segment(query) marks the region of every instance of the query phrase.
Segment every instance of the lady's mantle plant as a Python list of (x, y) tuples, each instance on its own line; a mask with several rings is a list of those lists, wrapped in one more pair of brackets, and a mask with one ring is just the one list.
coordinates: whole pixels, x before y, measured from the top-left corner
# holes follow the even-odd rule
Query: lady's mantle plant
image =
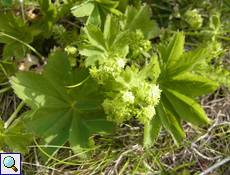
[[(209, 123), (203, 110), (200, 106), (193, 98), (206, 93), (211, 92), (217, 88), (218, 84), (208, 79), (194, 75), (189, 72), (197, 61), (209, 55), (208, 51), (201, 49), (183, 53), (183, 46), (184, 38), (182, 33), (176, 33), (167, 47), (160, 45), (158, 47), (159, 60), (153, 55), (151, 63), (139, 71), (135, 66), (127, 67), (121, 71), (120, 75), (112, 79), (105, 80), (102, 89), (106, 97), (102, 97), (98, 84), (91, 78), (80, 86), (70, 89), (65, 88), (66, 85), (72, 85), (80, 83), (90, 75), (88, 69), (78, 69), (72, 73), (69, 63), (67, 55), (62, 51), (58, 49), (51, 52), (46, 70), (40, 75), (30, 72), (21, 72), (11, 79), (12, 86), (19, 97), (23, 99), (33, 110), (28, 112), (21, 117), (28, 128), (27, 133), (33, 132), (42, 137), (41, 144), (47, 145), (63, 145), (68, 139), (75, 153), (81, 153), (80, 156), (86, 158), (92, 155), (92, 151), (86, 152), (80, 148), (94, 148), (93, 140), (89, 139), (93, 133), (102, 133), (104, 134), (113, 132), (113, 125), (107, 119), (120, 123), (134, 117), (145, 123), (144, 145), (148, 146), (153, 143), (158, 134), (161, 124), (171, 133), (176, 143), (181, 142), (185, 136), (181, 124), (181, 119), (194, 124), (205, 124)], [(48, 154), (53, 154), (57, 148), (44, 148)]]
[[(181, 124), (181, 119), (194, 124), (207, 124), (208, 120), (203, 110), (200, 106), (193, 98), (213, 91), (217, 88), (218, 84), (206, 78), (201, 77), (189, 73), (198, 60), (204, 59), (209, 56), (208, 50), (200, 49), (183, 53), (184, 38), (182, 33), (176, 33), (173, 37), (171, 41), (167, 46), (159, 45), (157, 47), (159, 58), (151, 53), (149, 44), (149, 40), (155, 37), (159, 31), (155, 21), (150, 20), (150, 11), (146, 5), (137, 10), (128, 6), (123, 16), (116, 9), (117, 3), (110, 2), (108, 5), (107, 0), (97, 1), (91, 0), (81, 6), (77, 6), (71, 10), (74, 15), (85, 16), (89, 16), (87, 23), (84, 29), (87, 41), (80, 41), (78, 48), (80, 54), (86, 57), (84, 64), (85, 68), (80, 68), (71, 72), (71, 67), (69, 63), (67, 54), (63, 51), (59, 49), (52, 51), (45, 71), (40, 75), (30, 72), (22, 72), (11, 78), (12, 86), (18, 96), (31, 106), (32, 110), (24, 114), (21, 118), (28, 128), (27, 133), (33, 132), (42, 138), (40, 144), (45, 145), (52, 145), (61, 146), (68, 140), (75, 153), (84, 158), (89, 158), (93, 153), (94, 142), (90, 139), (93, 133), (105, 134), (112, 133), (114, 128), (111, 120), (120, 123), (135, 117), (142, 123), (145, 123), (144, 145), (147, 146), (153, 143), (162, 125), (171, 133), (176, 143), (181, 142), (185, 136)], [(141, 55), (151, 55), (151, 61), (146, 61), (147, 65), (136, 67), (126, 63), (134, 63), (137, 65), (139, 59), (146, 59)], [(112, 15), (105, 16), (105, 14), (97, 12), (104, 8), (104, 12), (109, 11), (119, 16), (119, 21)], [(78, 84), (90, 76), (90, 78), (81, 85), (74, 88), (69, 89), (64, 86)], [(57, 149), (56, 147), (48, 147), (44, 149), (50, 155), (54, 153)], [(133, 41), (128, 38), (135, 38), (135, 34), (140, 41)], [(90, 11), (82, 11), (88, 6), (92, 7)], [(91, 151), (86, 152), (83, 148), (87, 148)], [(103, 8), (96, 8), (99, 6), (103, 6)], [(101, 28), (97, 27), (101, 23)], [(41, 158), (45, 159), (44, 154)]]

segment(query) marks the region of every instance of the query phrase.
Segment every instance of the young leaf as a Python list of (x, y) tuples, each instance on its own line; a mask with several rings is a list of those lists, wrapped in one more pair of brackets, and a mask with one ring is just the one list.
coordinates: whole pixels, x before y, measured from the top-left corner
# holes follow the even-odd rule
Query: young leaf
[(123, 58), (127, 55), (128, 51), (128, 43), (129, 41), (127, 32), (120, 32), (118, 22), (114, 16), (112, 15), (108, 15), (104, 29), (104, 30), (103, 34), (100, 29), (93, 25), (89, 24), (87, 24), (85, 30), (88, 38), (91, 44), (92, 45), (79, 45), (79, 50), (82, 55), (88, 56), (85, 63), (87, 67), (88, 66), (90, 65), (95, 66), (96, 62), (100, 59), (99, 55), (103, 54), (107, 55), (112, 54), (116, 54)]
[(26, 145), (30, 145), (34, 137), (34, 135), (32, 134), (25, 134), (26, 127), (25, 126), (21, 120), (18, 120), (13, 123), (8, 129), (4, 129), (4, 124), (0, 118), (0, 147), (3, 148), (6, 146), (8, 146), (14, 151), (18, 151), (23, 154), (28, 153), (28, 148), (27, 150)]
[(105, 88), (107, 90), (117, 91), (130, 90), (133, 88), (135, 88), (139, 89), (141, 82), (144, 86), (144, 83), (149, 82), (150, 84), (154, 84), (156, 82), (151, 82), (144, 80), (153, 74), (154, 68), (155, 65), (151, 64), (150, 64), (141, 70), (141, 71), (133, 65), (130, 66), (132, 67), (126, 66), (126, 69), (121, 72), (115, 79), (110, 79), (106, 81), (105, 80), (105, 85), (102, 87)]
[(208, 40), (209, 39), (214, 39), (215, 41), (215, 38), (219, 32), (220, 28), (221, 28), (220, 15), (219, 13), (214, 14), (216, 15), (212, 15), (211, 19), (210, 17), (209, 28), (201, 31), (201, 32), (204, 36), (204, 38)]
[(112, 13), (118, 16), (122, 14), (121, 12), (115, 9), (118, 5), (120, 3), (116, 1), (102, 0), (90, 0), (85, 3), (78, 5), (72, 8), (71, 10), (74, 16), (78, 17), (89, 16), (87, 21), (87, 25), (88, 23), (98, 26), (96, 25), (101, 24), (102, 29), (103, 28), (106, 18), (105, 18), (108, 14)]
[(97, 46), (101, 49), (103, 50), (107, 50), (107, 48), (105, 42), (106, 42), (104, 38), (103, 34), (101, 30), (95, 26), (90, 24), (89, 23), (86, 27), (86, 31), (89, 41), (93, 44), (91, 45)]
[[(68, 139), (75, 153), (82, 153), (78, 155), (84, 158), (88, 158), (92, 155), (93, 151), (84, 152), (83, 148), (93, 149), (94, 145), (93, 140), (89, 139), (93, 133), (100, 133), (104, 134), (113, 132), (113, 125), (106, 120), (106, 116), (103, 111), (101, 104), (103, 101), (103, 97), (99, 92), (97, 83), (91, 79), (91, 78), (80, 86), (70, 89), (65, 88), (65, 86), (77, 84), (81, 82), (89, 76), (89, 73), (87, 69), (78, 69), (74, 72), (71, 72), (71, 70), (66, 53), (60, 50), (51, 52), (46, 70), (41, 75), (30, 72), (21, 72), (11, 79), (12, 86), (17, 94), (21, 98), (33, 108), (33, 110), (23, 115), (22, 119), (28, 127), (28, 132), (33, 132), (42, 137), (40, 144), (49, 145), (63, 145)], [(50, 147), (44, 149), (48, 154), (52, 155), (57, 150), (56, 146), (55, 148)]]
[(134, 9), (134, 8), (130, 6), (126, 9), (124, 17), (121, 19), (120, 23), (123, 30), (127, 30), (129, 29), (132, 31), (136, 31), (136, 29), (141, 29), (141, 30), (144, 35), (146, 39), (151, 39), (157, 36), (159, 32), (159, 29), (156, 22), (152, 20), (150, 20), (151, 16), (150, 8), (147, 6), (143, 6), (138, 10)]
[(139, 70), (139, 69), (134, 67), (134, 65), (131, 65), (131, 67), (127, 66), (125, 70), (114, 80), (110, 80), (106, 81), (104, 88), (110, 90), (123, 90), (128, 89), (132, 87), (137, 87), (141, 81), (142, 82), (144, 80), (153, 73), (154, 64), (150, 64), (140, 71)]

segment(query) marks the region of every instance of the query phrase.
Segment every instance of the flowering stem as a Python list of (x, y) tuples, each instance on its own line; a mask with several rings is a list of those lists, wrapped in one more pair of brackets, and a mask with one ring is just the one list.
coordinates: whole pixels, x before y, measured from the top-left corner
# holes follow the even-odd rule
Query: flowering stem
[(90, 74), (86, 79), (79, 83), (75, 85), (69, 86), (64, 86), (67, 88), (73, 88), (81, 85), (85, 82), (90, 78)]

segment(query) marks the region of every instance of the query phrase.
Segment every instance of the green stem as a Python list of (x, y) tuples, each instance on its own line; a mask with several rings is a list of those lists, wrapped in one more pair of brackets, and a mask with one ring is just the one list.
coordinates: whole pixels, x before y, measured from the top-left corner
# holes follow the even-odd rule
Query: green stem
[(8, 75), (6, 71), (2, 65), (1, 63), (0, 66), (2, 70), (6, 77), (8, 77)]
[(78, 28), (82, 28), (80, 26), (70, 21), (65, 19), (62, 19), (60, 20), (68, 23)]
[[(65, 162), (55, 158), (51, 156), (42, 149), (38, 144), (35, 138), (34, 137), (34, 141), (36, 145), (43, 154), (44, 154), (51, 159), (52, 159), (60, 163), (70, 165), (82, 165), (82, 163), (80, 164), (69, 162)], [(91, 163), (87, 163), (83, 165), (89, 164)]]
[(186, 45), (198, 46), (202, 44), (198, 44), (185, 42), (185, 46)]
[(38, 52), (32, 47), (26, 43), (16, 38), (4, 33), (0, 32), (0, 34), (6, 36), (19, 42), (25, 45), (38, 55), (42, 60), (45, 60), (45, 58)]
[(67, 88), (73, 88), (79, 86), (85, 82), (90, 78), (90, 74), (86, 79), (82, 81), (82, 82), (75, 85), (69, 86), (64, 86)]
[(132, 175), (134, 175), (136, 172), (138, 168), (139, 167), (142, 160), (144, 156), (144, 153), (143, 153), (137, 165), (136, 166), (136, 167)]
[(3, 82), (5, 83), (1, 83), (0, 86), (9, 84), (9, 82)]
[[(194, 35), (199, 36), (204, 35), (202, 33), (190, 32), (182, 32), (186, 35)], [(230, 41), (230, 38), (222, 36), (216, 35), (217, 38), (222, 39), (229, 41)], [(170, 33), (177, 33), (174, 31), (170, 31)], [(218, 33), (220, 33), (219, 31)], [(223, 32), (223, 31), (222, 30), (222, 32)]]
[(227, 33), (229, 33), (230, 31), (230, 30), (228, 31), (219, 31), (218, 34)]
[[(0, 90), (0, 94), (1, 94), (11, 89), (11, 87), (7, 87), (5, 88)], [(7, 83), (8, 83), (8, 82), (7, 81)]]
[(0, 60), (1, 63), (10, 64), (12, 64), (12, 62), (2, 61)]
[[(183, 32), (184, 35), (194, 35), (198, 36), (203, 35), (202, 33), (192, 32)], [(170, 33), (177, 33), (177, 31), (170, 31)]]
[(5, 123), (4, 129), (5, 128), (6, 129), (15, 118), (16, 117), (18, 113), (21, 109), (25, 103), (26, 102), (22, 101), (14, 112), (10, 117)]
[(222, 39), (230, 41), (230, 38), (222, 36), (217, 35), (216, 37), (220, 39)]
[(134, 65), (140, 69), (142, 68), (139, 64), (135, 63), (133, 63)]
[(22, 18), (25, 22), (25, 17), (23, 5), (23, 0), (20, 0), (20, 5), (22, 17)]
[(183, 32), (184, 35), (194, 35), (198, 36), (203, 35), (202, 33), (192, 32)]

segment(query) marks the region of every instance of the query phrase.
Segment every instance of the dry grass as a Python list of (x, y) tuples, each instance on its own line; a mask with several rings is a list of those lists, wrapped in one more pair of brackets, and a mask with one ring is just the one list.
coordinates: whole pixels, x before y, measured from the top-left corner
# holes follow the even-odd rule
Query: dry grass
[[(219, 88), (215, 93), (203, 96), (198, 100), (205, 111), (207, 116), (210, 120), (210, 125), (204, 127), (200, 126), (192, 125), (182, 121), (183, 128), (186, 134), (186, 138), (181, 145), (175, 145), (172, 138), (168, 132), (163, 127), (156, 141), (150, 148), (146, 149), (142, 146), (143, 138), (143, 130), (144, 126), (140, 124), (134, 119), (125, 125), (119, 125), (115, 134), (107, 136), (95, 135), (95, 146), (101, 146), (95, 150), (95, 154), (91, 160), (81, 160), (75, 155), (71, 149), (60, 149), (54, 157), (65, 162), (79, 162), (83, 164), (79, 166), (60, 163), (52, 160), (45, 163), (40, 161), (38, 154), (39, 150), (36, 145), (27, 146), (30, 152), (22, 157), (23, 174), (67, 174), (131, 174), (136, 170), (136, 174), (161, 174), (165, 172), (182, 172), (183, 168), (189, 170), (190, 174), (195, 174), (198, 172), (204, 172), (200, 174), (226, 175), (230, 174), (230, 140), (230, 132), (229, 128), (230, 124), (230, 96), (229, 91), (225, 88)], [(7, 120), (16, 109), (20, 102), (16, 95), (11, 90), (0, 96), (0, 112), (2, 120), (6, 122)], [(25, 105), (20, 111), (18, 116), (31, 109)], [(5, 148), (4, 152), (11, 152), (10, 148)], [(68, 143), (64, 146), (69, 146)]]
[[(95, 154), (91, 160), (82, 160), (72, 153), (72, 149), (61, 149), (53, 156), (62, 161), (76, 163), (80, 161), (83, 165), (73, 165), (65, 164), (52, 160), (46, 163), (40, 161), (38, 154), (39, 150), (36, 145), (28, 146), (30, 152), (22, 157), (22, 175), (39, 174), (100, 174), (132, 174), (135, 170), (137, 174), (164, 174), (164, 170), (170, 174), (169, 172), (182, 172), (183, 168), (189, 170), (190, 174), (195, 174), (199, 172), (204, 172), (200, 174), (226, 175), (230, 174), (230, 153), (229, 149), (230, 145), (229, 139), (230, 135), (230, 95), (226, 88), (219, 88), (217, 92), (204, 96), (200, 99), (200, 103), (210, 120), (210, 125), (203, 127), (192, 125), (182, 121), (183, 127), (187, 137), (181, 145), (174, 145), (173, 139), (168, 132), (162, 129), (156, 142), (148, 149), (143, 148), (142, 144), (143, 134), (143, 125), (138, 124), (135, 120), (126, 125), (120, 125), (114, 135), (105, 136), (95, 135), (95, 146), (102, 146), (95, 150)], [(5, 93), (1, 98), (0, 111), (3, 121), (7, 120), (19, 104), (20, 100), (12, 93)], [(30, 107), (24, 106), (19, 115), (28, 110)], [(10, 152), (10, 148), (5, 148), (4, 152)], [(68, 143), (64, 146), (69, 146)]]

